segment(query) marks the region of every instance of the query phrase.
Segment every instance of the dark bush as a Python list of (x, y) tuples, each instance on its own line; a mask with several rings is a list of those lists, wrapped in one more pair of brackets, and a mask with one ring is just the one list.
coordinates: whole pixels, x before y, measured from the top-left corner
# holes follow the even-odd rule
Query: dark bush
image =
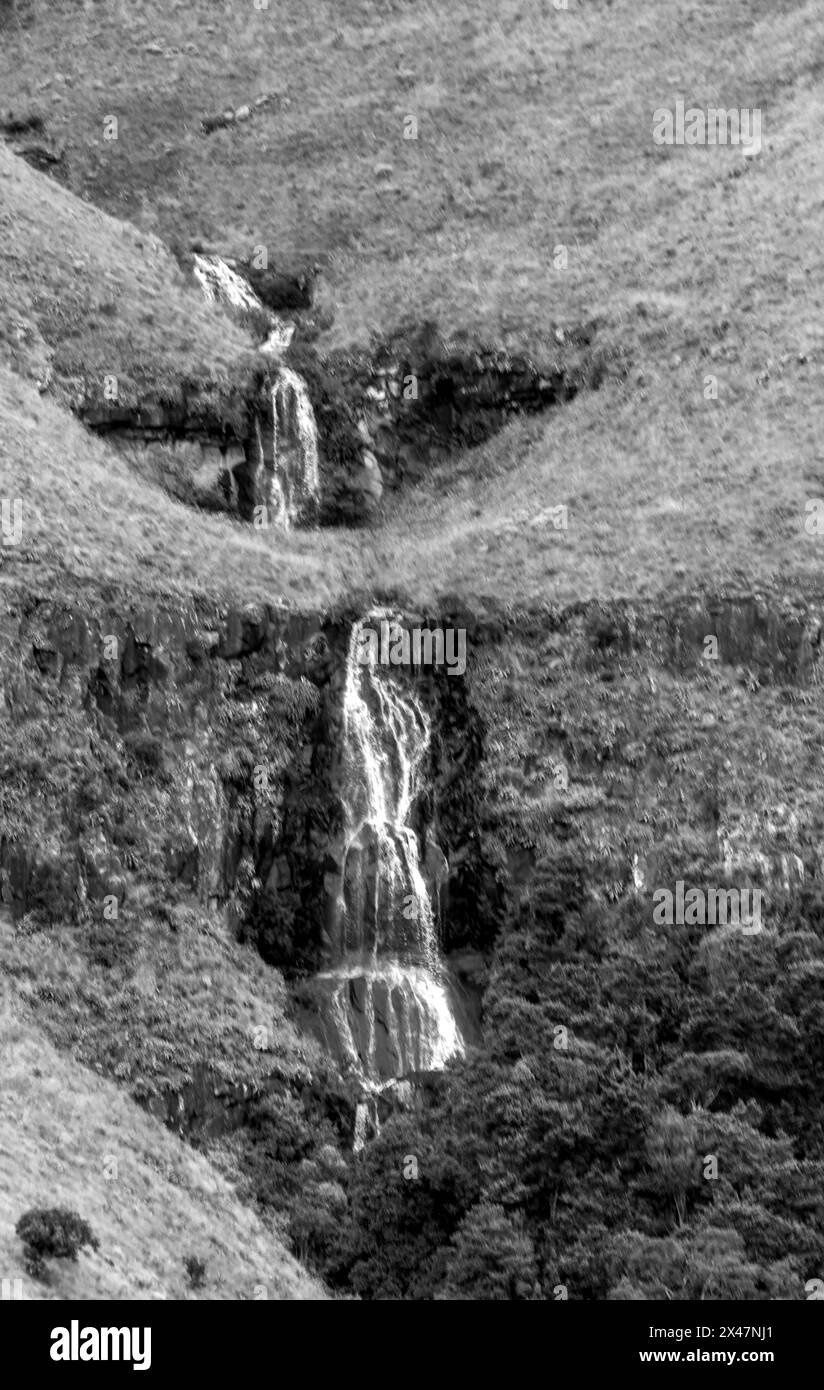
[(88, 1223), (73, 1210), (62, 1207), (48, 1208), (32, 1208), (21, 1216), (16, 1225), (16, 1233), (23, 1243), (25, 1265), (28, 1272), (32, 1277), (43, 1279), (46, 1274), (46, 1259), (55, 1258), (76, 1261), (78, 1253), (85, 1245), (95, 1250), (99, 1248), (99, 1242)]
[(206, 1267), (205, 1262), (193, 1254), (188, 1254), (184, 1260), (184, 1267), (186, 1271), (189, 1283), (189, 1287), (193, 1290), (198, 1290), (204, 1286), (206, 1274)]

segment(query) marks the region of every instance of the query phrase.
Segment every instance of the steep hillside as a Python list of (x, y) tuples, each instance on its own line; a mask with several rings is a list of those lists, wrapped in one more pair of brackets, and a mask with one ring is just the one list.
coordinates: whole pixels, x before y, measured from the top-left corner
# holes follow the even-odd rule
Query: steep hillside
[[(230, 1186), (204, 1156), (184, 1147), (117, 1087), (48, 1044), (4, 990), (0, 1021), (0, 1047), (4, 1076), (0, 1116), (0, 1254), (5, 1278), (23, 1280), (23, 1298), (80, 1299), (254, 1299), (265, 1298), (310, 1299), (322, 1296), (319, 1286), (297, 1265), (280, 1242), (235, 1196)], [(53, 1262), (48, 1283), (29, 1278), (23, 1266), (21, 1245), (13, 1230), (17, 1218), (32, 1207), (62, 1205), (77, 1209), (90, 1224), (99, 1242), (99, 1251), (81, 1253), (77, 1264)], [(205, 1262), (205, 1281), (196, 1293), (190, 1289), (183, 1260), (189, 1254)]]
[(5, 146), (0, 146), (0, 221), (4, 246), (0, 275), (0, 290), (5, 310), (1, 327), (3, 354), (12, 367), (69, 406), (102, 404), (108, 377), (113, 399), (124, 408), (153, 397), (171, 404), (188, 392), (192, 409), (239, 410), (253, 366), (252, 342), (221, 313), (206, 304), (196, 285), (188, 283), (168, 249), (157, 237), (110, 217), (66, 192), (56, 181), (33, 170)]
[[(767, 139), (788, 84), (813, 85), (821, 53), (821, 18), (815, 4), (736, 0), (704, 14), (687, 0), (640, 8), (631, 0), (548, 7), (540, 0), (505, 0), (490, 12), (473, 4), (439, 0), (413, 7), (356, 0), (344, 14), (327, 2), (308, 15), (297, 0), (257, 7), (219, 0), (205, 12), (184, 0), (115, 8), (58, 0), (19, 6), (20, 19), (6, 26), (0, 85), (15, 116), (42, 115), (47, 136), (65, 153), (65, 175), (73, 189), (167, 239), (203, 237), (237, 253), (265, 244), (274, 263), (326, 261), (337, 307), (335, 335), (344, 342), (438, 313), (448, 334), (462, 326), (510, 333), (520, 343), (545, 334), (549, 322), (573, 322), (595, 311), (619, 322), (628, 289), (643, 287), (657, 265), (664, 269), (663, 293), (677, 293), (654, 224), (684, 215), (686, 200), (736, 165), (740, 151), (685, 162), (685, 151), (655, 151), (650, 140), (652, 111), (682, 93), (693, 101), (767, 108)], [(245, 106), (274, 93), (272, 104), (207, 136), (201, 119)], [(571, 248), (568, 273), (553, 268), (557, 244)], [(104, 118), (118, 118), (117, 140), (104, 139)]]
[[(322, 600), (325, 578), (354, 564), (369, 589), (391, 588), (428, 602), (455, 591), (479, 603), (491, 596), (513, 602), (684, 591), (727, 584), (742, 587), (795, 579), (816, 586), (819, 545), (805, 529), (809, 504), (821, 490), (815, 445), (821, 414), (821, 337), (815, 321), (822, 266), (817, 226), (819, 146), (807, 136), (821, 114), (821, 97), (802, 75), (792, 88), (774, 77), (775, 99), (766, 110), (766, 148), (757, 159), (743, 160), (739, 151), (647, 150), (645, 186), (660, 189), (662, 203), (631, 223), (609, 203), (593, 257), (612, 277), (598, 341), (621, 348), (623, 370), (563, 408), (512, 426), (465, 459), (453, 457), (389, 502), (387, 521), (362, 544), (329, 536), (287, 540), (306, 556), (307, 589)], [(8, 330), (17, 363), (29, 352), (31, 372), (40, 379), (61, 324), (48, 325), (56, 289), (69, 314), (76, 295), (96, 295), (79, 316), (79, 340), (62, 336), (55, 385), (77, 382), (69, 357), (73, 351), (96, 381), (109, 368), (134, 392), (141, 382), (152, 400), (191, 370), (206, 393), (226, 388), (235, 350), (242, 360), (243, 334), (182, 286), (176, 265), (156, 251), (157, 269), (136, 271), (134, 234), (77, 203), (17, 160), (10, 175), (15, 225), (26, 229), (6, 263), (9, 303), (22, 302)], [(603, 309), (593, 264), (573, 260), (553, 286), (552, 322), (564, 324)], [(805, 51), (815, 52), (821, 22), (812, 11), (791, 11), (775, 43), (779, 56), (804, 21)], [(129, 294), (116, 293), (117, 317), (110, 323), (102, 309), (105, 277), (133, 284)], [(72, 234), (52, 249), (45, 231), (55, 210)], [(566, 299), (572, 275), (591, 295)], [(649, 105), (666, 96), (648, 73)], [(555, 526), (554, 508), (568, 507), (567, 529)], [(81, 253), (88, 261), (87, 279), (71, 269)], [(244, 562), (241, 585), (255, 581)], [(37, 26), (25, 35), (36, 47)]]

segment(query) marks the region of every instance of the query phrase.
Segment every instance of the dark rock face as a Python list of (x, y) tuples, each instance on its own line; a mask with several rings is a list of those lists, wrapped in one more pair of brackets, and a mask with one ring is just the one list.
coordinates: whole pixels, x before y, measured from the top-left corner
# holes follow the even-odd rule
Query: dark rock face
[[(460, 947), (489, 945), (483, 925), (496, 917), (484, 905), (495, 900), (499, 891), (494, 870), (484, 857), (480, 832), (483, 816), (483, 793), (479, 779), (486, 737), (483, 718), (473, 698), (470, 672), (454, 677), (442, 667), (432, 667), (424, 677), (424, 688), (429, 685), (434, 713), (431, 803), (426, 809), (432, 815), (435, 840), (443, 848), (449, 872), (437, 895), (442, 945), (447, 954)], [(458, 607), (428, 620), (430, 626), (465, 630), (468, 654), (478, 650), (479, 631), (472, 615)]]
[(237, 1129), (246, 1123), (258, 1093), (255, 1087), (246, 1082), (229, 1085), (215, 1077), (206, 1067), (196, 1067), (190, 1082), (178, 1090), (169, 1092), (161, 1096), (150, 1096), (145, 1099), (146, 1108), (171, 1128), (190, 1137), (195, 1135), (200, 1139), (216, 1138)]
[[(262, 362), (245, 391), (215, 405), (206, 398), (197, 383), (175, 403), (148, 399), (135, 406), (108, 405), (96, 399), (80, 409), (81, 420), (128, 456), (131, 463), (185, 503), (206, 509), (230, 511), (249, 523), (257, 521), (256, 511), (270, 503), (270, 471), (261, 465), (261, 421), (265, 434), (272, 409), (273, 370)], [(289, 353), (288, 361), (306, 382), (318, 431), (320, 463), (320, 506), (315, 519), (321, 525), (362, 525), (377, 515), (383, 490), (380, 472), (367, 447), (342, 386), (306, 346)]]
[(231, 262), (233, 268), (247, 279), (252, 288), (264, 305), (276, 312), (307, 310), (313, 306), (313, 287), (317, 272), (314, 266), (292, 273), (274, 268), (257, 268), (252, 263)]
[(148, 395), (136, 404), (107, 403), (94, 397), (80, 408), (79, 414), (84, 423), (98, 433), (104, 434), (131, 432), (138, 438), (163, 437), (186, 438), (204, 442), (224, 444), (242, 442), (248, 432), (250, 416), (261, 401), (261, 392), (265, 387), (265, 373), (261, 370), (257, 376), (238, 387), (233, 395), (216, 403), (208, 399), (201, 382), (193, 381), (183, 388), (179, 398), (172, 402)]
[(14, 152), (37, 170), (56, 176), (64, 177), (67, 172), (65, 148), (57, 145), (48, 133), (44, 119), (39, 114), (33, 113), (16, 115), (10, 112), (0, 123), (0, 132), (9, 142)]
[(731, 593), (717, 596), (702, 595), (674, 600), (652, 609), (623, 601), (607, 605), (594, 602), (572, 606), (562, 613), (533, 615), (529, 624), (557, 633), (557, 641), (583, 669), (594, 669), (609, 661), (636, 655), (652, 657), (674, 671), (686, 674), (706, 663), (705, 639), (709, 634), (717, 639), (716, 659), (720, 665), (745, 668), (762, 684), (790, 684), (803, 686), (818, 682), (817, 666), (821, 658), (822, 611), (819, 604), (787, 595), (782, 601), (764, 595)]
[(431, 324), (418, 329), (400, 332), (368, 354), (330, 358), (330, 369), (349, 385), (349, 400), (355, 404), (383, 473), (394, 486), (420, 478), (432, 462), (451, 450), (478, 445), (495, 433), (514, 415), (540, 412), (572, 398), (580, 388), (597, 386), (603, 367), (594, 351), (594, 328), (588, 326), (562, 336), (552, 357), (543, 362), (503, 351), (482, 343), (445, 343)]
[[(22, 737), (45, 702), (73, 734), (85, 728), (98, 751), (99, 772), (75, 770), (65, 793), (52, 804), (33, 801), (9, 784), (0, 840), (0, 898), (17, 918), (37, 909), (47, 918), (74, 916), (90, 901), (129, 894), (129, 860), (155, 852), (167, 878), (188, 885), (207, 904), (224, 907), (237, 921), (244, 918), (255, 877), (278, 835), (284, 770), (300, 757), (301, 738), (310, 739), (326, 673), (313, 645), (318, 623), (265, 607), (223, 611), (205, 608), (93, 611), (40, 602), (27, 612), (11, 611), (4, 616), (3, 633), (24, 654), (11, 701), (11, 727), (19, 726)], [(157, 820), (158, 799), (166, 810)]]

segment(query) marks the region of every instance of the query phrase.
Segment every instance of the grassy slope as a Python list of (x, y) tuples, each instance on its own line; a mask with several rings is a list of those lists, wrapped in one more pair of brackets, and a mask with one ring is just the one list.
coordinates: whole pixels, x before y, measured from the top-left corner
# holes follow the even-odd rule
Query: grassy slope
[(165, 245), (157, 237), (142, 232), (75, 198), (52, 179), (42, 177), (4, 147), (0, 147), (0, 229), (4, 249), (0, 261), (0, 348), (12, 367), (70, 404), (101, 399), (104, 376), (117, 377), (119, 402), (128, 407), (152, 392), (173, 402), (187, 380), (198, 383), (203, 397), (228, 396), (233, 383), (241, 384), (253, 367), (252, 342), (221, 313), (209, 306), (194, 283), (189, 284)]
[(193, 511), (134, 474), (122, 457), (84, 429), (53, 402), (0, 364), (0, 495), (23, 501), (23, 537), (21, 545), (0, 550), (0, 574), (5, 582), (25, 584), (30, 590), (47, 593), (56, 585), (66, 588), (103, 583), (144, 595), (205, 593), (304, 605), (327, 602), (343, 585), (339, 558), (328, 540), (295, 533), (278, 537), (276, 547), (261, 533), (225, 517)]
[(193, 905), (174, 907), (175, 932), (154, 913), (143, 884), (134, 888), (126, 917), (107, 938), (93, 919), (75, 927), (61, 921), (40, 932), (0, 930), (0, 965), (9, 985), (54, 1044), (83, 1064), (118, 1078), (134, 1096), (152, 1104), (156, 1113), (202, 1070), (230, 1096), (244, 1086), (250, 1090), (274, 1077), (286, 1082), (307, 1080), (318, 1059), (313, 1043), (300, 1034), (291, 1019), (286, 987), (280, 973), (266, 966), (252, 947), (240, 947), (216, 918)]
[[(199, 7), (186, 0), (149, 0), (140, 6), (90, 6), (74, 0), (35, 4), (36, 25), (9, 35), (3, 85), (15, 110), (37, 110), (67, 149), (73, 188), (168, 235), (206, 235), (238, 250), (263, 241), (275, 256), (327, 255), (340, 310), (340, 334), (361, 338), (365, 326), (436, 312), (453, 322), (496, 324), (505, 316), (521, 338), (552, 319), (616, 305), (616, 274), (638, 285), (637, 234), (661, 212), (675, 213), (685, 190), (682, 168), (656, 155), (650, 140), (652, 110), (682, 92), (696, 101), (770, 105), (788, 74), (816, 70), (815, 6), (736, 0), (702, 15), (689, 0), (639, 6), (632, 1), (580, 4), (558, 12), (541, 0), (504, 0), (493, 7), (443, 0), (413, 5), (356, 0), (345, 9), (323, 2), (308, 13), (298, 0), (279, 0), (264, 10), (226, 0)], [(272, 89), (283, 105), (237, 128), (202, 137), (199, 117)], [(577, 246), (568, 283), (551, 273), (552, 249), (559, 240)], [(103, 141), (103, 118), (118, 115), (118, 141)], [(404, 115), (418, 115), (418, 140), (403, 140)], [(714, 178), (710, 161), (702, 161), (689, 177), (698, 184)], [(375, 165), (393, 164), (390, 177), (376, 176)]]
[[(321, 1296), (319, 1288), (234, 1193), (204, 1157), (187, 1148), (115, 1086), (54, 1049), (4, 997), (0, 1013), (0, 1046), (4, 1083), (0, 1114), (0, 1265), (4, 1278), (24, 1278), (24, 1297), (74, 1299), (183, 1298), (252, 1299), (257, 1286), (266, 1286), (270, 1298), (312, 1298)], [(76, 1265), (52, 1263), (52, 1282), (47, 1286), (26, 1277), (13, 1224), (29, 1206), (59, 1204), (77, 1209), (90, 1223), (101, 1244), (98, 1253), (83, 1252)], [(190, 1294), (182, 1259), (190, 1253), (206, 1261), (206, 1282), (198, 1294)]]
[[(391, 11), (382, 21), (371, 4), (352, 11), (343, 26), (278, 11), (278, 44), (262, 43), (255, 26), (276, 24), (274, 11), (254, 11), (239, 25), (235, 6), (212, 5), (206, 27), (196, 6), (149, 6), (87, 21), (80, 5), (42, 6), (36, 27), (11, 36), (6, 61), (15, 110), (39, 106), (69, 148), (74, 184), (170, 234), (225, 231), (224, 244), (236, 249), (245, 235), (299, 252), (299, 232), (336, 256), (329, 273), (340, 304), (336, 334), (346, 339), (414, 312), (499, 331), (498, 302), (528, 341), (547, 323), (597, 313), (605, 341), (623, 344), (632, 362), (631, 377), (542, 421), (523, 422), (399, 502), (397, 516), (364, 543), (332, 536), (278, 543), (296, 580), (273, 581), (288, 598), (320, 603), (347, 578), (377, 587), (396, 582), (419, 601), (449, 590), (512, 601), (607, 596), (797, 579), (817, 583), (819, 547), (804, 531), (804, 503), (820, 489), (815, 442), (822, 430), (819, 197), (823, 152), (813, 138), (824, 104), (811, 79), (824, 43), (824, 19), (813, 4), (775, 8), (747, 2), (704, 20), (680, 3), (558, 12), (505, 5), (499, 32), (463, 6)], [(683, 91), (693, 100), (766, 104), (767, 151), (745, 168), (738, 150), (657, 150), (650, 141), (651, 111)], [(396, 143), (393, 179), (401, 195), (380, 193), (372, 174), (409, 93), (416, 91), (440, 138)], [(196, 133), (199, 114), (273, 86), (289, 95), (290, 107), (206, 139)], [(269, 586), (262, 546), (251, 540), (225, 556), (228, 582), (256, 597)], [(501, 194), (453, 204), (446, 193), (496, 159)], [(120, 141), (105, 146), (94, 125), (112, 108), (122, 114)], [(561, 501), (571, 508), (568, 533), (540, 523), (540, 511)], [(573, 251), (566, 274), (551, 271), (551, 246), (565, 237)], [(164, 561), (160, 537), (150, 567), (179, 574), (176, 543)], [(355, 210), (359, 218), (348, 250), (334, 247)], [(61, 38), (60, 78), (41, 59)], [(704, 375), (718, 375), (719, 401), (703, 399)], [(173, 173), (155, 152), (172, 140)], [(201, 535), (219, 523), (196, 520)]]

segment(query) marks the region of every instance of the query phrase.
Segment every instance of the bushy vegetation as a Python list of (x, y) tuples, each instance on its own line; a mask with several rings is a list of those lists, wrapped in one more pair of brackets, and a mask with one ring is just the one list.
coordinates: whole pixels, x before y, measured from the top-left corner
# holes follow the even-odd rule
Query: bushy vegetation
[(184, 1267), (190, 1288), (195, 1292), (204, 1286), (206, 1278), (206, 1263), (199, 1257), (190, 1253), (184, 1259)]
[(65, 1207), (32, 1208), (20, 1217), (15, 1227), (16, 1233), (23, 1243), (25, 1267), (32, 1276), (42, 1280), (47, 1276), (47, 1259), (63, 1259), (76, 1262), (79, 1253), (85, 1246), (97, 1251), (99, 1243), (90, 1226), (77, 1212)]
[(301, 1196), (315, 1214), (293, 1216), (292, 1235), (332, 1283), (368, 1298), (527, 1299), (797, 1299), (824, 1268), (824, 1111), (818, 1081), (824, 1061), (824, 948), (820, 893), (805, 893), (773, 930), (747, 939), (738, 931), (650, 927), (648, 902), (628, 902), (603, 915), (582, 900), (558, 903), (561, 930), (527, 912), (506, 934), (486, 1000), (486, 1026), (482, 1048), (450, 1071), (445, 1086), (418, 1117), (397, 1112), (361, 1154), (327, 1203), (313, 1200), (322, 1185)]

